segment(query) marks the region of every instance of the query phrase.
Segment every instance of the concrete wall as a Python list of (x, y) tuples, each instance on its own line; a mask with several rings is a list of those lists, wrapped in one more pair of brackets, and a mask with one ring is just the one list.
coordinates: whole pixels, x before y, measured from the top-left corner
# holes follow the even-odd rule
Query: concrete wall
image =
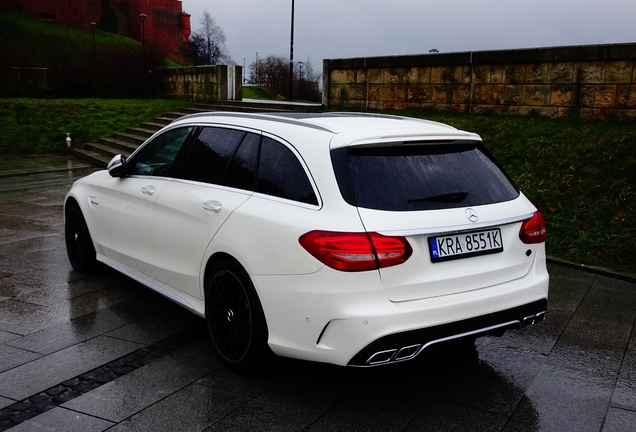
[[(156, 72), (160, 75), (163, 82), (163, 92), (162, 97), (168, 98), (187, 99), (196, 101), (213, 100), (242, 99), (242, 66), (215, 65), (217, 66), (204, 66), (162, 69)], [(234, 91), (231, 90), (234, 85)]]
[(323, 60), (323, 104), (329, 108), (385, 109), (426, 108), (472, 112), (489, 112), (527, 115), (601, 117), (612, 115), (636, 117), (636, 43), (624, 44), (513, 50), (464, 52), (458, 53), (328, 60)]

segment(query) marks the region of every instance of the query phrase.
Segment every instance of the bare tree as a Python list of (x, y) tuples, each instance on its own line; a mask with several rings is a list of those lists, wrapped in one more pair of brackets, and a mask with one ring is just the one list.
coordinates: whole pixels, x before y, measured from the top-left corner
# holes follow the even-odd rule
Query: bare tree
[[(289, 61), (286, 57), (270, 55), (270, 56), (258, 59), (249, 65), (250, 71), (250, 83), (266, 87), (270, 98), (274, 99), (281, 95), (290, 99), (288, 81), (289, 83)], [(316, 72), (311, 62), (308, 58), (305, 62), (298, 62), (294, 63), (294, 86), (292, 99), (295, 98), (313, 101), (320, 101), (321, 97), (319, 89), (319, 82), (321, 78), (321, 73)]]
[(250, 64), (251, 81), (254, 84), (267, 87), (270, 98), (275, 99), (279, 94), (286, 96), (289, 70), (289, 61), (284, 57), (271, 55), (265, 58), (261, 58)]
[(313, 63), (308, 59), (304, 62), (297, 62), (294, 66), (294, 76), (296, 91), (295, 89), (296, 98), (311, 101), (321, 101), (321, 95), (319, 89), (319, 84), (322, 74), (314, 70)]
[(217, 25), (213, 17), (205, 9), (203, 18), (200, 22), (202, 28), (192, 33), (190, 39), (190, 43), (192, 51), (193, 59), (195, 65), (235, 64), (225, 46), (226, 41), (226, 37), (222, 28)]

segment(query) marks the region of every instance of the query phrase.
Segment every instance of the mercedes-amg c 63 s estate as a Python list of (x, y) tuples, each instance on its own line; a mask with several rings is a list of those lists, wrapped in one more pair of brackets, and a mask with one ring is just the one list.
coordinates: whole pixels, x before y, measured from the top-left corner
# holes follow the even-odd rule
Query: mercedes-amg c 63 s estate
[(214, 347), (225, 364), (241, 371), (256, 367), (267, 354), (366, 368), (414, 359), (429, 346), (448, 340), (494, 334), (531, 325), (545, 318), (549, 284), (545, 252), (546, 225), (541, 214), (516, 187), (475, 134), (430, 121), (382, 115), (345, 113), (275, 114), (202, 113), (180, 118), (153, 135), (129, 157), (115, 156), (108, 168), (76, 181), (65, 200), (65, 240), (71, 265), (78, 271), (88, 271), (98, 260), (205, 318)]

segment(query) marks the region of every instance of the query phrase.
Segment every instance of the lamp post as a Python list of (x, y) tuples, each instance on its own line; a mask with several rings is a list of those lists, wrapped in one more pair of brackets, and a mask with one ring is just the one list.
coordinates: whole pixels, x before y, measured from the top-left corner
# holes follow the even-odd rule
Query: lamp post
[(302, 99), (302, 91), (303, 77), (303, 73), (302, 69), (304, 65), (304, 64), (302, 61), (298, 63), (299, 65), (299, 82), (298, 97)]
[(260, 80), (259, 69), (258, 56), (258, 52), (256, 52), (256, 57), (254, 70), (254, 74), (251, 74), (251, 80), (252, 84), (260, 84), (258, 81)]
[(91, 22), (92, 30), (92, 39), (93, 51), (93, 55), (95, 52), (95, 39), (96, 27), (97, 23), (95, 22)]
[(290, 56), (289, 79), (289, 95), (290, 99), (293, 99), (293, 55), (294, 33), (294, 0), (292, 0), (291, 9), (291, 33), (290, 52)]
[(142, 23), (142, 53), (145, 57), (145, 19), (147, 16), (147, 15), (142, 13), (142, 14), (139, 15), (140, 18)]
[(92, 78), (92, 82), (93, 88), (95, 85), (96, 63), (96, 44), (95, 40), (96, 28), (97, 23), (93, 21), (93, 22), (90, 23), (92, 27), (92, 60), (91, 64), (92, 68), (91, 72)]

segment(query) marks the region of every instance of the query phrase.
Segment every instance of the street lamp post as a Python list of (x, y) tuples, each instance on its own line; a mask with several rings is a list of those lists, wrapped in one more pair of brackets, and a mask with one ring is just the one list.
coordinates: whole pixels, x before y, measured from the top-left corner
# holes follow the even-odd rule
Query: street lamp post
[(260, 70), (258, 60), (258, 52), (256, 52), (256, 57), (254, 69), (254, 73), (252, 74), (251, 75), (251, 83), (260, 85)]
[(293, 99), (293, 56), (294, 34), (294, 0), (292, 0), (291, 9), (291, 33), (290, 52), (290, 56), (289, 79), (289, 91), (290, 99)]
[(304, 64), (302, 61), (298, 63), (299, 65), (299, 82), (298, 97), (302, 99), (302, 95), (303, 87), (302, 89), (303, 79), (303, 71), (302, 69), (304, 65)]
[(93, 87), (95, 86), (95, 82), (96, 66), (96, 44), (95, 40), (96, 28), (97, 23), (95, 22), (91, 22), (92, 30), (92, 60), (91, 64), (92, 68), (91, 75), (92, 75)]
[(91, 22), (92, 30), (92, 38), (93, 52), (93, 56), (95, 52), (95, 39), (96, 27), (97, 23), (95, 22)]
[(145, 57), (145, 19), (147, 16), (147, 15), (142, 13), (142, 14), (139, 15), (140, 18), (142, 23), (142, 53)]

